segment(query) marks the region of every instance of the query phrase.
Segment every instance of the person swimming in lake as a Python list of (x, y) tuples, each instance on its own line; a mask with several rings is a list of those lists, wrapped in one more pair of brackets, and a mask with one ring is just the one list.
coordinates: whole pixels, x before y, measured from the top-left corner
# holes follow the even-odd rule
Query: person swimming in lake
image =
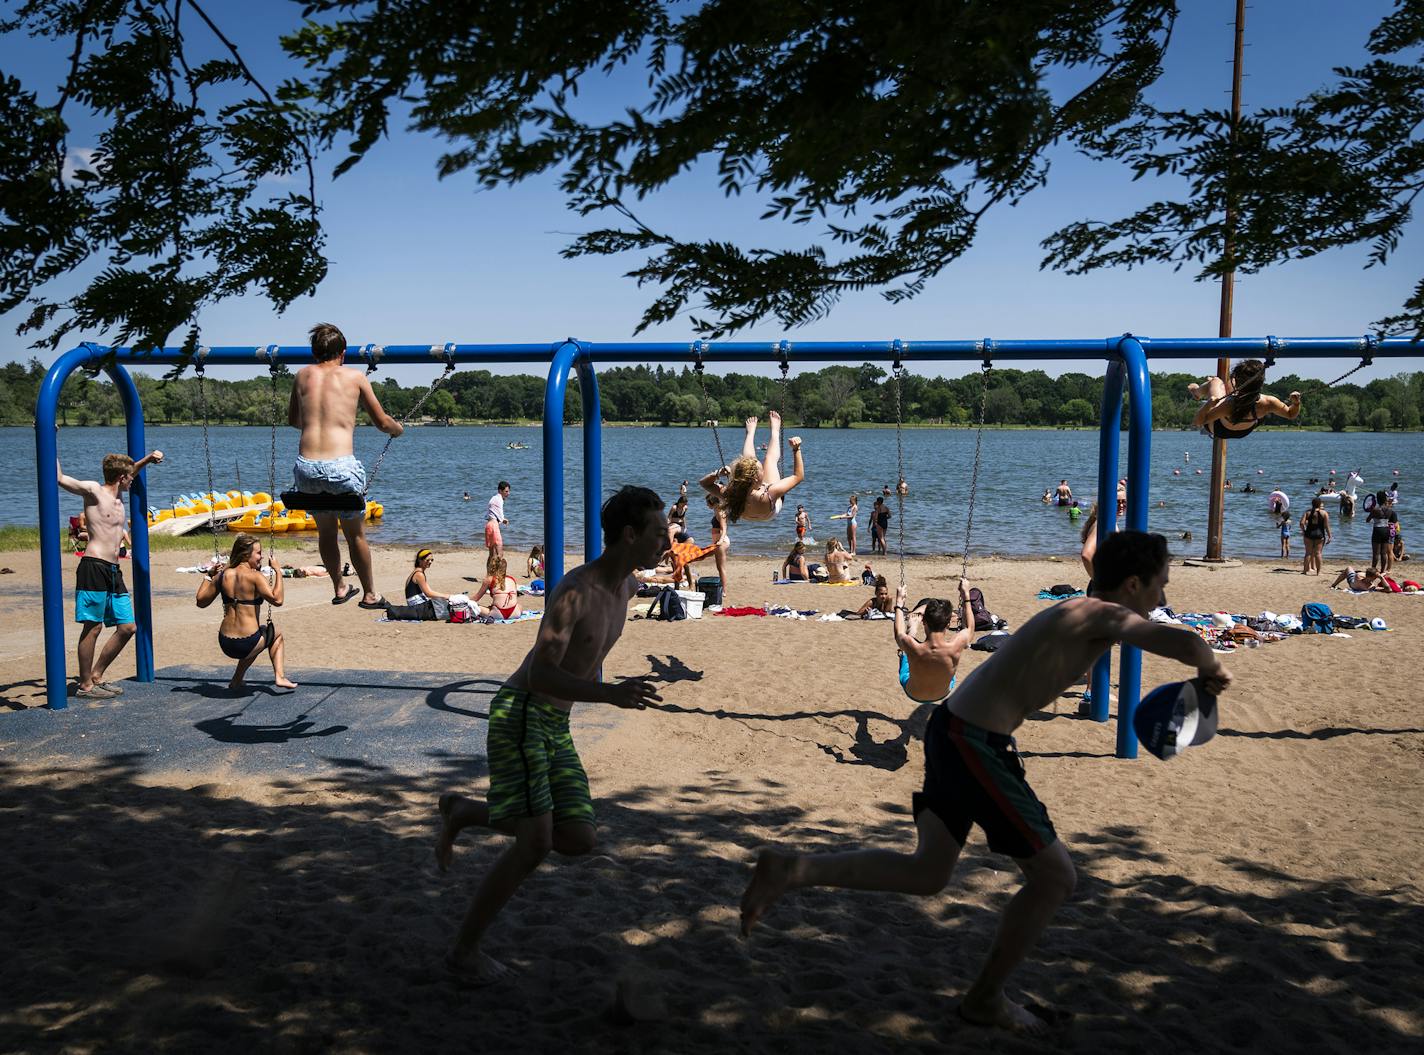
[(1265, 365), (1259, 360), (1251, 359), (1240, 362), (1233, 368), (1227, 382), (1214, 375), (1186, 387), (1192, 399), (1203, 401), (1192, 423), (1208, 437), (1225, 440), (1243, 439), (1258, 427), (1264, 418), (1274, 414), (1292, 421), (1298, 418), (1301, 411), (1301, 397), (1298, 391), (1292, 392), (1287, 403), (1261, 392), (1265, 377)]
[(755, 435), (758, 419), (752, 416), (746, 420), (746, 432), (742, 454), (730, 466), (724, 465), (699, 481), (704, 491), (717, 496), (727, 515), (728, 523), (735, 523), (744, 518), (755, 521), (769, 521), (781, 510), (785, 496), (805, 479), (801, 437), (792, 436), (788, 441), (793, 457), (793, 475), (783, 478), (779, 471), (781, 423), (780, 413), (773, 411), (769, 414), (771, 426), (771, 439), (762, 463), (755, 458)]

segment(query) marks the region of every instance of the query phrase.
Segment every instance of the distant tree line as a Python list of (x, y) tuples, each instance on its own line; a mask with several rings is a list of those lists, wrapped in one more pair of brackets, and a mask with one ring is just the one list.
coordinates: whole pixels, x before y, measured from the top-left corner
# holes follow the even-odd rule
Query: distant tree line
[[(886, 369), (869, 363), (793, 373), (788, 380), (742, 373), (704, 376), (705, 389), (691, 368), (616, 366), (598, 374), (604, 420), (666, 425), (697, 425), (709, 419), (731, 424), (775, 408), (795, 427), (812, 428), (895, 423), (896, 388)], [(978, 423), (981, 403), (986, 424), (1046, 427), (1095, 425), (1099, 419), (1103, 377), (1071, 372), (1052, 379), (1043, 370), (993, 369), (986, 390), (980, 373), (951, 378), (906, 374), (900, 387), (900, 415), (905, 424), (970, 425)], [(1413, 372), (1359, 384), (1342, 383), (1331, 388), (1321, 381), (1288, 374), (1273, 379), (1265, 389), (1281, 398), (1298, 389), (1304, 401), (1299, 426), (1331, 429), (1418, 430), (1424, 413), (1424, 372)], [(134, 374), (149, 423), (194, 424), (202, 422), (204, 401), (210, 424), (284, 425), (292, 377), (282, 370), (274, 384), (269, 374), (238, 381), (206, 379), (203, 393), (192, 376), (170, 381)], [(491, 421), (536, 420), (542, 418), (545, 378), (526, 375), (495, 375), (483, 370), (458, 370), (421, 407), (421, 419)], [(58, 408), (62, 425), (106, 425), (123, 421), (120, 397), (108, 380), (75, 372), (63, 386)], [(46, 368), (33, 358), (27, 365), (12, 362), (0, 367), (0, 424), (32, 424), (35, 398)], [(1188, 427), (1196, 408), (1185, 387), (1200, 374), (1151, 374), (1154, 425), (1161, 428)], [(408, 413), (429, 387), (372, 379), (383, 406), (398, 419)], [(582, 407), (572, 378), (566, 397), (565, 420), (579, 422)]]

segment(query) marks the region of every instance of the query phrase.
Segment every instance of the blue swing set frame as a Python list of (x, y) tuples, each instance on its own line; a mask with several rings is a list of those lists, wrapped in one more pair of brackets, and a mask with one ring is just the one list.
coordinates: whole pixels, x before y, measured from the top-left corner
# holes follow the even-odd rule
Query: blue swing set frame
[[(592, 343), (571, 338), (549, 344), (469, 344), (366, 346), (348, 350), (348, 357), (366, 364), (548, 363), (543, 420), (544, 537), (548, 588), (552, 590), (564, 573), (564, 396), (571, 373), (578, 377), (583, 412), (584, 560), (591, 560), (603, 551), (598, 514), (603, 500), (600, 403), (595, 365), (611, 363), (756, 363), (981, 361), (990, 363), (1039, 360), (1107, 362), (1100, 422), (1098, 495), (1113, 495), (1119, 475), (1120, 416), (1124, 391), (1128, 396), (1128, 529), (1146, 530), (1150, 505), (1151, 398), (1147, 359), (1290, 358), (1360, 357), (1362, 361), (1419, 354), (1419, 346), (1408, 338), (1213, 338), (1157, 340), (1127, 334), (1098, 340), (1008, 340), (791, 342)], [(57, 471), (57, 406), (63, 383), (75, 369), (104, 370), (115, 384), (124, 407), (127, 451), (137, 461), (147, 452), (142, 404), (128, 367), (171, 367), (184, 361), (180, 347), (143, 351), (85, 343), (58, 356), (39, 387), (35, 418), (47, 705), (56, 711), (68, 707), (67, 658), (64, 635), (65, 604)], [(137, 680), (150, 683), (155, 672), (145, 469), (130, 488), (133, 592)], [(1136, 758), (1138, 745), (1131, 720), (1140, 696), (1141, 654), (1134, 646), (1120, 647), (1117, 757)], [(307, 346), (202, 347), (196, 358), (205, 365), (243, 365), (267, 368), (311, 362)], [(1092, 671), (1092, 718), (1103, 723), (1109, 719), (1110, 654), (1103, 656)], [(1099, 542), (1114, 529), (1114, 517), (1098, 520)]]

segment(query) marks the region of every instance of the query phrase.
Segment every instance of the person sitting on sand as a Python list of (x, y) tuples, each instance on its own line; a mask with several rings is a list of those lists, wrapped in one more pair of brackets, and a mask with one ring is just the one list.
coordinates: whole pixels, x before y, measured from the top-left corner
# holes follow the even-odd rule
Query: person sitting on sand
[(541, 544), (534, 544), (528, 556), (526, 565), (527, 577), (531, 580), (544, 577), (545, 571), (544, 549)]
[(449, 596), (434, 591), (427, 580), (427, 572), (434, 562), (435, 556), (429, 548), (423, 548), (417, 551), (414, 560), (414, 569), (408, 577), (404, 587), (405, 603), (401, 606), (390, 605), (386, 610), (386, 618), (393, 620), (441, 621), (449, 619)]
[[(960, 629), (952, 635), (948, 631), (954, 611), (948, 600), (933, 598), (920, 602), (912, 613), (905, 607), (906, 589), (902, 584), (897, 590), (895, 598), (894, 638), (900, 653), (899, 682), (906, 696), (916, 703), (937, 703), (947, 698), (954, 687), (957, 668), (962, 654), (973, 642), (975, 623), (971, 607), (967, 580), (962, 577), (959, 581)], [(913, 613), (917, 613), (925, 634), (923, 643), (914, 638), (911, 623)]]
[(1361, 573), (1353, 567), (1346, 566), (1330, 584), (1330, 589), (1342, 589), (1355, 593), (1375, 591), (1388, 593), (1392, 592), (1386, 581), (1386, 577), (1374, 567), (1368, 567)]
[(799, 581), (810, 581), (811, 577), (810, 568), (806, 559), (806, 547), (804, 542), (797, 540), (780, 569), (780, 578), (784, 580)]
[(838, 539), (832, 538), (827, 541), (824, 563), (827, 573), (826, 582), (830, 584), (844, 584), (854, 582), (848, 572), (849, 565), (852, 559), (852, 555), (846, 551)]
[(275, 574), (271, 583), (260, 568), (263, 553), (260, 540), (250, 534), (239, 533), (234, 541), (227, 564), (218, 565), (199, 582), (196, 595), (197, 607), (206, 608), (220, 597), (223, 604), (223, 617), (218, 632), (218, 646), (228, 658), (238, 660), (228, 687), (230, 691), (242, 691), (246, 672), (265, 649), (268, 653), (274, 672), (274, 686), (284, 690), (294, 690), (298, 685), (286, 677), (284, 666), (284, 639), (269, 617), (266, 626), (259, 624), (259, 613), (263, 602), (272, 607), (282, 606), (284, 599), (284, 582), (280, 565), (274, 553), (267, 562)]
[[(90, 536), (76, 569), (75, 620), (83, 625), (76, 645), (79, 671), (76, 695), (81, 698), (106, 699), (123, 694), (123, 687), (104, 681), (107, 670), (136, 632), (132, 602), (118, 562), (126, 525), (125, 494), (137, 476), (148, 464), (162, 464), (165, 454), (157, 449), (136, 463), (126, 454), (111, 453), (102, 458), (103, 483), (67, 477), (56, 459), (57, 486), (84, 500), (83, 521)], [(95, 660), (95, 649), (104, 626), (116, 628)]]
[(661, 699), (648, 676), (631, 677), (610, 685), (601, 680), (601, 667), (627, 624), (627, 608), (635, 588), (633, 568), (655, 566), (668, 542), (660, 498), (646, 487), (624, 487), (604, 504), (600, 515), (605, 547), (602, 555), (569, 571), (550, 596), (533, 648), (490, 702), (487, 738), (489, 789), (484, 801), (452, 793), (441, 796), (438, 803), (442, 826), (434, 852), (441, 872), (450, 867), (455, 839), (466, 826), (489, 828), (515, 837), (480, 883), (445, 962), (449, 969), (468, 982), (488, 985), (511, 972), (481, 949), (487, 931), (507, 902), (552, 850), (566, 856), (586, 855), (596, 844), (593, 806), (588, 780), (570, 734), (570, 713), (576, 700), (638, 710)]
[(1294, 421), (1301, 413), (1301, 397), (1298, 391), (1290, 393), (1288, 403), (1261, 391), (1265, 378), (1265, 365), (1259, 360), (1249, 359), (1236, 363), (1227, 382), (1212, 374), (1199, 383), (1188, 384), (1187, 389), (1190, 398), (1203, 401), (1193, 420), (1193, 426), (1198, 428), (1208, 437), (1226, 440), (1243, 439), (1256, 429), (1264, 418), (1273, 414)]
[(746, 935), (783, 894), (798, 888), (823, 886), (932, 895), (945, 888), (973, 825), (983, 828), (991, 851), (1012, 857), (1026, 881), (1005, 907), (987, 960), (957, 1009), (966, 1023), (1040, 1034), (1067, 1017), (1064, 1013), (1011, 1001), (1004, 990), (1012, 972), (1030, 952), (1057, 909), (1075, 887), (1075, 868), (1049, 817), (1029, 785), (1012, 736), (1031, 714), (1049, 705), (1112, 645), (1123, 642), (1193, 667), (1213, 695), (1226, 691), (1232, 679), (1206, 641), (1190, 628), (1147, 620), (1148, 612), (1162, 604), (1170, 570), (1166, 540), (1161, 535), (1122, 530), (1105, 538), (1095, 558), (1095, 596), (1070, 599), (1037, 614), (972, 672), (934, 713), (925, 731), (925, 782), (912, 801), (919, 844), (911, 854), (878, 849), (809, 856), (771, 849), (762, 851), (741, 903), (741, 929)]
[(707, 493), (717, 495), (730, 524), (743, 518), (756, 521), (770, 521), (782, 508), (784, 496), (804, 479), (805, 474), (800, 437), (791, 437), (788, 442), (793, 455), (793, 475), (784, 479), (779, 473), (781, 415), (773, 410), (770, 414), (771, 437), (763, 463), (755, 458), (755, 433), (758, 419), (753, 417), (746, 420), (746, 433), (742, 454), (729, 466), (723, 466), (703, 478), (699, 483)]
[[(364, 371), (343, 367), (347, 344), (344, 336), (336, 326), (323, 322), (310, 331), (311, 350), (316, 362), (301, 369), (295, 377), (288, 408), (288, 424), (300, 430), (299, 454), (293, 470), (296, 491), (304, 493), (365, 495), (367, 484), (366, 469), (354, 455), (354, 432), (358, 407), (365, 409), (378, 430), (394, 438), (402, 435), (403, 426), (384, 411)], [(386, 603), (375, 588), (371, 554), (364, 532), (365, 506), (337, 512), (311, 511), (317, 525), (319, 551), (333, 585), (333, 604), (343, 604), (359, 591), (346, 585), (337, 532), (339, 524), (364, 593), (357, 605), (369, 609), (383, 609)]]
[(518, 581), (507, 573), (507, 560), (501, 554), (491, 554), (487, 560), (487, 574), (471, 602), (477, 606), (480, 599), (488, 595), (490, 604), (488, 614), (496, 614), (506, 621), (516, 618), (522, 613), (518, 597)]
[(887, 580), (882, 574), (874, 577), (874, 590), (871, 596), (854, 614), (862, 619), (871, 618), (871, 612), (877, 612), (884, 616), (890, 616), (894, 609), (894, 601), (889, 589)]

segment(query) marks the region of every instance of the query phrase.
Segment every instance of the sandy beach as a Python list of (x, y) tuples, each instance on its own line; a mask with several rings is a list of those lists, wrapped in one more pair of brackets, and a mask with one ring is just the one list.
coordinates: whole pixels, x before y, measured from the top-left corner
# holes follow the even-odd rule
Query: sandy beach
[[(435, 733), (422, 750), (383, 755), (383, 738), (306, 740), (314, 773), (269, 761), (282, 744), (223, 742), (198, 772), (123, 740), (129, 699), (71, 702), (64, 740), (18, 738), (15, 723), (57, 720), (43, 704), (38, 555), (0, 552), (0, 696), (0, 819), (9, 890), (0, 935), (13, 969), (0, 1006), (0, 1050), (19, 1052), (207, 1052), (646, 1051), (889, 1051), (969, 1044), (978, 1050), (1416, 1051), (1424, 1038), (1424, 897), (1417, 871), (1424, 849), (1423, 597), (1333, 593), (1293, 561), (1214, 570), (1174, 566), (1167, 596), (1176, 611), (1291, 612), (1320, 599), (1340, 613), (1384, 618), (1393, 632), (1298, 637), (1224, 657), (1235, 678), (1215, 741), (1171, 762), (1114, 759), (1114, 728), (1077, 717), (1075, 698), (1025, 724), (1018, 738), (1031, 780), (1079, 869), (1078, 888), (1013, 984), (1018, 993), (1078, 1012), (1071, 1029), (1041, 1041), (967, 1027), (953, 1010), (981, 961), (1018, 873), (974, 832), (948, 889), (932, 898), (805, 890), (782, 899), (748, 941), (737, 934), (737, 905), (759, 846), (822, 850), (913, 845), (909, 798), (922, 779), (921, 731), (929, 713), (900, 693), (889, 623), (712, 617), (678, 623), (630, 621), (604, 676), (658, 673), (664, 702), (645, 712), (576, 711), (575, 735), (592, 782), (602, 842), (589, 857), (547, 865), (523, 889), (489, 937), (489, 951), (518, 969), (517, 981), (475, 992), (458, 986), (440, 957), (501, 837), (465, 833), (448, 875), (432, 867), (437, 795), (451, 789), (483, 794), (483, 770), (465, 742), (479, 709), (421, 716)], [(537, 621), (502, 627), (379, 623), (376, 613), (329, 605), (329, 582), (289, 581), (283, 628), (291, 677), (306, 669), (508, 674), (534, 641)], [(161, 552), (153, 559), (157, 665), (231, 669), (215, 646), (216, 613), (192, 606), (197, 577), (172, 570), (202, 559), (203, 542), (191, 553)], [(1038, 589), (1085, 578), (1076, 561), (974, 561), (970, 577), (1012, 630), (1043, 608)], [(771, 560), (733, 559), (728, 603), (836, 610), (860, 605), (868, 589), (770, 585)], [(908, 566), (909, 596), (952, 595), (958, 560), (921, 559)], [(483, 551), (443, 551), (430, 579), (437, 590), (472, 588)], [(667, 1010), (660, 1020), (617, 1025), (609, 1010), (616, 985)], [(410, 565), (407, 550), (378, 552), (378, 584), (394, 597)], [(1144, 687), (1182, 677), (1184, 668), (1146, 656)], [(286, 542), (284, 562), (317, 564), (314, 545)], [(66, 558), (66, 621), (72, 617), (72, 558)], [(130, 648), (110, 676), (133, 675)], [(968, 652), (960, 677), (988, 657)], [(271, 681), (264, 659), (251, 680)]]

